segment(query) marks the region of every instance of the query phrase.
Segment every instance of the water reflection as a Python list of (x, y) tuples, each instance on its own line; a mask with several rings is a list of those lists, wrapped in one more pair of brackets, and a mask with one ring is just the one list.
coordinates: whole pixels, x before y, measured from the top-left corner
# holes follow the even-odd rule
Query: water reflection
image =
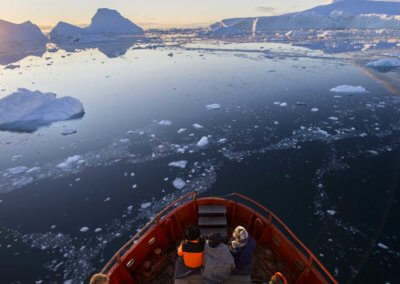
[(46, 42), (42, 41), (31, 41), (27, 42), (18, 42), (0, 43), (0, 65), (6, 65), (17, 62), (29, 56), (34, 56), (41, 57), (46, 51)]

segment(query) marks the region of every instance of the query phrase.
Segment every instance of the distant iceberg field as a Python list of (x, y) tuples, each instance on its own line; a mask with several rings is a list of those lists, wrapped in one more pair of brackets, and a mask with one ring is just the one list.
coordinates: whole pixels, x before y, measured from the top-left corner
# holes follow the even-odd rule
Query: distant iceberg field
[(43, 93), (39, 91), (31, 91), (27, 89), (20, 88), (15, 92), (1, 99), (0, 100), (0, 129), (23, 131), (34, 131), (40, 126), (51, 124), (53, 122), (67, 120), (84, 116), (84, 108), (81, 102), (77, 99), (68, 96), (59, 98), (56, 97), (56, 94), (50, 93)]

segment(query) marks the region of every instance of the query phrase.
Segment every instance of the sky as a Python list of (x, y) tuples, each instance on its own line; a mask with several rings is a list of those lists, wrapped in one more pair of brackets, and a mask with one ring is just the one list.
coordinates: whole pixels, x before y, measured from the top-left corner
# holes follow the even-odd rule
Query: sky
[[(98, 8), (107, 8), (116, 9), (123, 15), (144, 28), (161, 28), (206, 26), (223, 18), (278, 15), (289, 12), (301, 11), (318, 5), (329, 4), (333, 0), (209, 0), (94, 0), (0, 0), (0, 19), (16, 23), (20, 23), (29, 20), (38, 25), (43, 29), (49, 29), (59, 21), (63, 21), (82, 26), (89, 24), (91, 18)], [(345, 0), (349, 1), (361, 1), (359, 0)]]

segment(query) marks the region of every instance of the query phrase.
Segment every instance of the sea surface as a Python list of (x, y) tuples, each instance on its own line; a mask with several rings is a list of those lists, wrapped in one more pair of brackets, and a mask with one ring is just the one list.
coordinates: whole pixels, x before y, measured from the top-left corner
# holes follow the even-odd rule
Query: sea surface
[[(341, 283), (400, 283), (400, 211), (398, 182), (400, 167), (400, 98), (388, 89), (383, 82), (347, 57), (278, 43), (229, 43), (204, 41), (172, 46), (123, 48), (112, 52), (116, 46), (96, 47), (45, 52), (40, 57), (28, 56), (16, 62), (20, 68), (7, 69), (0, 65), (0, 98), (22, 88), (78, 98), (84, 105), (85, 115), (80, 119), (55, 123), (30, 133), (0, 131), (0, 283), (80, 283), (102, 268), (109, 258), (153, 216), (172, 200), (196, 189), (200, 195), (224, 195), (234, 192), (240, 192), (260, 202), (276, 213), (319, 258)], [(333, 93), (330, 89), (344, 84), (365, 87), (368, 92), (357, 94)], [(11, 174), (10, 169), (20, 166), (35, 170)], [(65, 136), (60, 134), (65, 127), (76, 129), (76, 134)], [(196, 143), (206, 136), (209, 144), (201, 148)], [(187, 161), (178, 168), (168, 164), (177, 161)], [(72, 156), (66, 168), (59, 165)], [(219, 104), (216, 108), (206, 108), (211, 104)], [(185, 187), (175, 186), (179, 180)]]

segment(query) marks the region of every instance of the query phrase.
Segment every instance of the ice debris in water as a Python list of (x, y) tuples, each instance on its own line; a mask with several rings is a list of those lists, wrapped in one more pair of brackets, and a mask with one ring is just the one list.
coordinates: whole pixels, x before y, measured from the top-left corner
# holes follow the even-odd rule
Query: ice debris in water
[(331, 216), (335, 215), (337, 212), (333, 210), (326, 210), (327, 213)]
[(204, 147), (208, 145), (209, 143), (208, 138), (205, 136), (204, 136), (197, 142), (197, 146), (200, 147)]
[(23, 166), (19, 166), (17, 167), (16, 167), (8, 169), (8, 172), (11, 174), (15, 175), (23, 173), (27, 171), (28, 169), (27, 167)]
[(311, 112), (318, 112), (320, 110), (317, 108), (313, 108), (312, 107)]
[(186, 182), (182, 179), (180, 178), (176, 178), (175, 180), (174, 178), (173, 185), (174, 187), (178, 189), (182, 189), (186, 186)]
[(278, 105), (282, 107), (287, 107), (288, 104), (285, 102), (281, 103)]
[(179, 160), (181, 161), (174, 161), (169, 163), (168, 165), (172, 167), (178, 167), (184, 169), (186, 167), (187, 163), (187, 161), (183, 160)]
[(145, 202), (147, 203), (142, 203), (141, 206), (142, 209), (145, 209), (151, 206), (151, 202)]
[(79, 163), (82, 161), (80, 155), (74, 155), (69, 157), (63, 162), (57, 165), (58, 168), (71, 168), (74, 164)]
[(80, 231), (80, 232), (84, 232), (82, 233), (89, 231), (89, 228), (85, 226), (81, 228)]
[(382, 243), (378, 243), (377, 246), (382, 249), (387, 250), (389, 247)]
[(15, 161), (20, 159), (24, 156), (20, 155), (15, 155), (13, 156), (12, 157), (12, 161)]
[(336, 117), (335, 117), (332, 116), (328, 118), (329, 120), (336, 121), (339, 119)]
[(122, 143), (129, 143), (130, 141), (130, 139), (126, 138), (121, 139), (119, 140), (121, 144)]
[(71, 135), (77, 133), (77, 130), (69, 127), (65, 127), (64, 129), (63, 127), (61, 134), (64, 135)]
[(172, 122), (169, 120), (162, 120), (158, 122), (159, 125), (164, 126), (168, 126), (172, 125)]
[(179, 134), (181, 134), (185, 132), (187, 130), (185, 128), (181, 128), (176, 132)]
[(330, 89), (331, 92), (340, 93), (366, 93), (367, 91), (364, 87), (360, 86), (342, 85), (341, 85), (334, 88)]
[(97, 233), (98, 233), (102, 231), (102, 229), (101, 228), (97, 228), (94, 230), (96, 234)]
[(192, 125), (194, 126), (193, 127), (196, 129), (200, 129), (205, 128), (201, 125), (196, 123)]
[(216, 110), (221, 108), (221, 106), (219, 104), (216, 103), (212, 104), (206, 105), (206, 108), (209, 110)]
[(31, 91), (20, 87), (17, 91), (1, 99), (0, 100), (0, 127), (5, 127), (9, 129), (34, 128), (37, 126), (49, 124), (53, 122), (71, 119), (83, 116), (84, 110), (82, 103), (77, 99), (70, 97), (65, 97), (57, 98), (55, 93), (43, 93), (39, 91)]

